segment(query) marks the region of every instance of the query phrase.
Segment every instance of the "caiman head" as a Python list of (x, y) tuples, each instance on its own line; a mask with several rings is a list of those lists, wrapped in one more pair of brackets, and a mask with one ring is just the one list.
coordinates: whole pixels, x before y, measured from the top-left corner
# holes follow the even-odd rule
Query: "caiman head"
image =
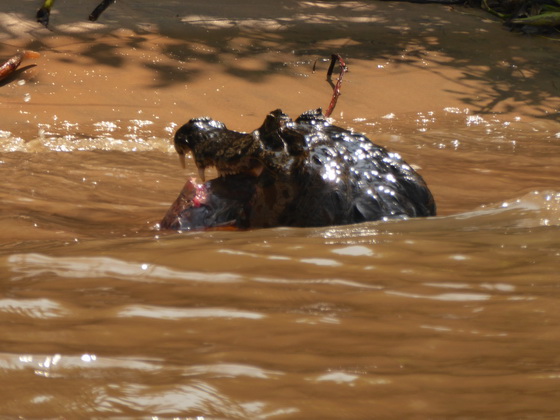
[[(191, 153), (203, 183), (199, 184), (193, 179), (188, 180), (179, 196), (168, 211), (160, 225), (165, 229), (186, 230), (212, 228), (251, 228), (281, 226), (319, 226), (353, 223), (384, 218), (424, 216), (435, 214), (433, 199), (422, 178), (396, 154), (388, 152), (362, 135), (331, 125), (319, 110), (309, 111), (293, 121), (279, 109), (269, 113), (261, 127), (249, 134), (230, 130), (222, 123), (206, 117), (192, 119), (176, 131), (174, 144), (184, 166), (185, 154)], [(219, 176), (215, 179), (205, 182), (205, 169), (215, 167)]]

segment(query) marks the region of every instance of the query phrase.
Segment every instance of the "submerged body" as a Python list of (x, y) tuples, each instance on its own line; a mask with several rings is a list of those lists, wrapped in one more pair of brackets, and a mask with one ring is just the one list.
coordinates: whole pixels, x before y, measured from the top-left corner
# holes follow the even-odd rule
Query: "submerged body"
[(175, 133), (175, 148), (182, 157), (191, 152), (203, 181), (205, 167), (216, 167), (219, 177), (200, 185), (190, 179), (161, 222), (161, 227), (165, 229), (186, 230), (223, 227), (256, 228), (279, 226), (307, 227), (348, 224), (385, 219), (430, 216), (435, 215), (435, 205), (432, 195), (424, 181), (399, 155), (373, 143), (366, 137), (330, 124), (320, 110), (308, 111), (293, 121), (279, 109), (269, 114), (260, 128), (250, 133), (242, 133), (227, 129), (223, 123), (206, 118), (192, 119)]

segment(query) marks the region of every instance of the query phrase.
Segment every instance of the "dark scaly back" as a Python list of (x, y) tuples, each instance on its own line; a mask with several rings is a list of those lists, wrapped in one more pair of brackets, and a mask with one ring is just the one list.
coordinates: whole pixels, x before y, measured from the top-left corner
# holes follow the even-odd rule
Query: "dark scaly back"
[(319, 109), (306, 112), (296, 119), (296, 124), (306, 131), (309, 150), (309, 164), (316, 167), (325, 179), (334, 184), (342, 184), (338, 189), (354, 204), (345, 217), (356, 222), (366, 220), (374, 220), (385, 217), (411, 216), (409, 217), (435, 215), (436, 210), (433, 198), (422, 177), (417, 173), (396, 153), (389, 152), (381, 146), (375, 144), (362, 134), (358, 134), (330, 124)]

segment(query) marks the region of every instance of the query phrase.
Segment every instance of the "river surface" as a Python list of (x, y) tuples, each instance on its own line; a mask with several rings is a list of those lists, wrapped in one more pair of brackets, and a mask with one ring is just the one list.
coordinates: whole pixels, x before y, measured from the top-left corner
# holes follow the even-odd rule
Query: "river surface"
[[(207, 19), (178, 8), (183, 19), (164, 36), (133, 28), (94, 27), (75, 35), (64, 30), (89, 12), (90, 2), (79, 1), (67, 9), (63, 1), (53, 19), (54, 33), (13, 33), (3, 39), (2, 55), (10, 56), (8, 45), (39, 49), (44, 59), (0, 87), (0, 182), (0, 419), (144, 418), (149, 419), (560, 419), (560, 135), (557, 61), (548, 59), (559, 43), (511, 34), (487, 18), (440, 7), (350, 2), (350, 10), (313, 10), (315, 21), (337, 22), (333, 39), (299, 24), (303, 35), (317, 37), (315, 48), (275, 31), (267, 37), (261, 32), (275, 3), (254, 11), (252, 2), (240, 2), (248, 16)], [(169, 141), (175, 128), (191, 117), (212, 113), (234, 129), (255, 129), (268, 111), (281, 106), (294, 116), (308, 107), (328, 105), (329, 85), (312, 68), (318, 54), (335, 45), (347, 58), (350, 66), (334, 116), (336, 124), (356, 130), (401, 155), (421, 172), (435, 195), (439, 215), (433, 218), (308, 229), (282, 228), (242, 231), (170, 232), (158, 230), (158, 223), (195, 168), (191, 160), (183, 172)], [(171, 66), (158, 67), (147, 85), (142, 72), (129, 68), (145, 54), (154, 54), (192, 70), (204, 60), (205, 73), (185, 80)], [(124, 60), (113, 67), (82, 53), (109, 39)], [(394, 22), (414, 22), (387, 32), (385, 42), (405, 31), (411, 45), (396, 43), (377, 54), (383, 38), (364, 43), (369, 29), (381, 33)], [(117, 2), (104, 14), (117, 25), (135, 10), (131, 3)], [(205, 21), (203, 32), (193, 30), (198, 39), (180, 41), (180, 24)], [(432, 23), (447, 34), (462, 34), (463, 19), (474, 25), (474, 33), (447, 41), (434, 35)], [(237, 26), (220, 51), (211, 24)], [(24, 29), (34, 22), (15, 9), (0, 16), (6, 29), (15, 18)], [(359, 6), (380, 8), (377, 19), (354, 20)], [(513, 53), (491, 49), (514, 36)], [(359, 28), (358, 36), (348, 35), (344, 17)], [(149, 2), (139, 1), (139, 13), (154, 14)], [(489, 37), (472, 52), (472, 36)], [(112, 84), (87, 83), (76, 82), (87, 76)], [(216, 59), (199, 59), (204, 49), (215, 52)], [(196, 104), (180, 96), (195, 91)], [(510, 54), (510, 64), (492, 54)], [(263, 27), (247, 19), (255, 12)], [(142, 102), (148, 91), (155, 107)], [(460, 66), (447, 66), (464, 53)], [(427, 7), (434, 21), (419, 15)], [(184, 51), (167, 47), (188, 44)], [(313, 2), (300, 2), (304, 11)]]

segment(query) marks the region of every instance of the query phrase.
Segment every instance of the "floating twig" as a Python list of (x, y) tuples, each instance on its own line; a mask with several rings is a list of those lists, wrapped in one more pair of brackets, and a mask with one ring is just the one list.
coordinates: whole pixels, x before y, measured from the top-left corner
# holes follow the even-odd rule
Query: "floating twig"
[(19, 66), (24, 58), (36, 58), (40, 57), (40, 54), (36, 52), (27, 50), (28, 51), (23, 51), (19, 52), (13, 56), (5, 62), (0, 66), (0, 80), (4, 79), (11, 75)]
[[(326, 117), (330, 117), (336, 105), (338, 98), (340, 95), (340, 90), (344, 73), (348, 71), (347, 65), (343, 59), (339, 54), (332, 54), (331, 58), (331, 62), (329, 68), (327, 72), (327, 80), (333, 89), (333, 92), (330, 104), (325, 114)], [(336, 62), (338, 62), (340, 67), (340, 72), (336, 84), (332, 83), (332, 75), (334, 68)]]

